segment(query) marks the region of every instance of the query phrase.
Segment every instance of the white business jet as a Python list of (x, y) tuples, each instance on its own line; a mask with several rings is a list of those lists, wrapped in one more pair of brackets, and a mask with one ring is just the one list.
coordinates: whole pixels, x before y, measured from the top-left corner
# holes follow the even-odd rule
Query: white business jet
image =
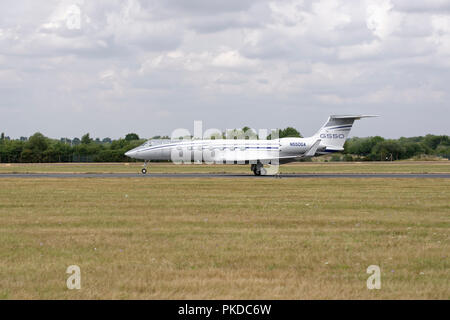
[(183, 140), (155, 145), (150, 139), (144, 144), (125, 153), (130, 158), (144, 160), (143, 174), (147, 173), (146, 164), (152, 160), (161, 161), (165, 160), (177, 163), (190, 163), (195, 162), (237, 164), (251, 164), (251, 169), (255, 175), (262, 175), (271, 174), (269, 169), (264, 169), (264, 165), (275, 166), (305, 158), (343, 151), (343, 147), (355, 120), (377, 116), (371, 115), (332, 115), (316, 134), (310, 137), (302, 138), (282, 138), (270, 140), (236, 139)]

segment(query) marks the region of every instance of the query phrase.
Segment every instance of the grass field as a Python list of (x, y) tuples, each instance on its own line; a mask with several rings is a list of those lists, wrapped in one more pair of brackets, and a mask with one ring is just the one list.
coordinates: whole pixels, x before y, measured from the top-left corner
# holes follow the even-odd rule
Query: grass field
[[(399, 161), (395, 162), (327, 162), (314, 162), (292, 163), (280, 166), (280, 173), (450, 173), (450, 161)], [(0, 173), (106, 173), (139, 173), (142, 167), (142, 163), (59, 163), (57, 164), (0, 164)], [(250, 165), (207, 165), (203, 164), (177, 165), (170, 163), (151, 163), (149, 166), (149, 173), (238, 173), (251, 174)]]
[[(450, 181), (446, 179), (283, 179), (113, 179), (4, 179), (0, 180), (0, 299), (130, 299), (229, 299), (342, 299), (410, 299), (450, 299), (449, 229), (450, 225)], [(367, 267), (374, 264), (381, 266), (381, 290), (366, 289)], [(70, 264), (81, 267), (81, 290), (68, 290), (66, 269)]]

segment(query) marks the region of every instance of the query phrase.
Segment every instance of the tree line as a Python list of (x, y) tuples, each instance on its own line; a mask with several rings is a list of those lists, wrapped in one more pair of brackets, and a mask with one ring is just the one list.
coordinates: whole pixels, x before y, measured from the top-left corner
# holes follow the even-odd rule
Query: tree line
[[(125, 137), (114, 140), (109, 138), (99, 139), (92, 139), (89, 134), (74, 139), (62, 138), (58, 140), (49, 138), (40, 133), (36, 133), (29, 138), (11, 139), (2, 133), (0, 137), (0, 163), (20, 163), (85, 162), (127, 162), (136, 161), (124, 156), (125, 152), (140, 145), (146, 141), (134, 133), (129, 133)], [(394, 139), (385, 139), (379, 136), (362, 138), (355, 137), (347, 140), (342, 153), (333, 155), (330, 161), (383, 161), (407, 159), (424, 155), (432, 155), (450, 159), (450, 140), (448, 135), (430, 135), (425, 136)], [(301, 137), (300, 132), (294, 128), (289, 127), (279, 131), (279, 137)], [(156, 136), (151, 139), (169, 139), (168, 136)], [(241, 129), (236, 129), (247, 133), (248, 126)]]
[(385, 139), (379, 136), (362, 138), (354, 137), (349, 139), (345, 142), (343, 156), (336, 155), (334, 161), (344, 160), (345, 161), (359, 160), (366, 161), (388, 161), (408, 159), (425, 155), (434, 156), (450, 159), (450, 140), (448, 135), (429, 135), (414, 137), (402, 137), (398, 139)]
[(145, 140), (140, 139), (138, 135), (133, 133), (127, 135), (123, 138), (115, 140), (108, 138), (102, 140), (98, 139), (92, 139), (89, 134), (85, 134), (81, 139), (77, 138), (72, 139), (62, 138), (59, 140), (51, 139), (40, 133), (36, 133), (28, 138), (21, 137), (20, 139), (14, 140), (10, 139), (2, 134), (0, 137), (0, 162), (5, 163), (39, 163), (43, 162), (47, 163), (60, 162), (113, 162), (134, 161), (123, 155), (125, 152), (145, 142)]
[[(124, 153), (144, 143), (148, 139), (141, 139), (136, 133), (129, 133), (124, 138), (120, 138), (116, 140), (109, 138), (99, 139), (101, 138), (92, 139), (88, 133), (79, 138), (68, 139), (70, 138), (51, 139), (38, 132), (30, 137), (21, 137), (18, 139), (12, 139), (3, 133), (0, 136), (0, 163), (43, 163), (66, 162), (131, 162), (136, 161), (125, 156)], [(253, 134), (248, 126), (241, 129), (235, 129), (223, 134), (224, 139), (227, 135), (238, 135), (242, 133), (247, 133), (247, 137), (252, 138)], [(280, 137), (287, 136), (292, 136), (301, 137), (300, 133), (294, 128), (289, 127), (280, 131)], [(150, 139), (161, 140), (169, 140), (170, 136), (155, 136)]]

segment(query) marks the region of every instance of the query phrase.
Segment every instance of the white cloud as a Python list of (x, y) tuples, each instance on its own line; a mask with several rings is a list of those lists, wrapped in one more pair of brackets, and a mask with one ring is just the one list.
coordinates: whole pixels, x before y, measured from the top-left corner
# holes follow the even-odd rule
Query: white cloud
[(84, 2), (80, 0), (78, 1), (63, 1), (58, 5), (49, 18), (41, 27), (43, 31), (57, 31), (61, 29), (70, 30), (75, 30), (81, 29), (82, 20), (84, 19), (88, 24), (90, 20), (88, 16), (82, 14), (80, 7)]
[(367, 26), (372, 32), (375, 35), (381, 39), (385, 38), (391, 34), (397, 29), (401, 22), (402, 16), (401, 14), (392, 10), (393, 6), (390, 0), (384, 0), (380, 1), (370, 1), (367, 7), (366, 14), (367, 12)]
[[(386, 123), (392, 122), (397, 110), (408, 108), (409, 121), (415, 121), (447, 109), (450, 97), (446, 85), (450, 80), (450, 7), (446, 1), (367, 0), (358, 2), (322, 0), (303, 0), (257, 1), (249, 0), (213, 1), (71, 0), (38, 2), (30, 0), (5, 0), (0, 3), (2, 18), (0, 25), (0, 105), (6, 133), (13, 136), (30, 135), (36, 131), (42, 131), (54, 137), (76, 135), (95, 130), (92, 135), (115, 136), (135, 130), (143, 136), (170, 133), (174, 127), (189, 126), (194, 119), (204, 119), (208, 126), (225, 128), (251, 125), (255, 127), (296, 126), (303, 132), (313, 132), (329, 113), (383, 112)], [(440, 116), (429, 120), (437, 132), (448, 132), (447, 117)], [(386, 135), (417, 135), (425, 132), (404, 132), (401, 125), (386, 125)], [(80, 14), (80, 28), (74, 28), (73, 16)], [(366, 126), (358, 134), (372, 134)], [(302, 117), (312, 119), (307, 122), (299, 122)]]
[(450, 19), (449, 15), (433, 15), (431, 19), (433, 28), (433, 33), (431, 37), (432, 40), (436, 46), (439, 54), (450, 56)]
[(257, 62), (254, 60), (248, 59), (242, 56), (238, 51), (234, 50), (228, 50), (221, 53), (214, 57), (212, 61), (213, 66), (229, 68), (239, 68), (246, 69), (250, 67), (256, 66)]

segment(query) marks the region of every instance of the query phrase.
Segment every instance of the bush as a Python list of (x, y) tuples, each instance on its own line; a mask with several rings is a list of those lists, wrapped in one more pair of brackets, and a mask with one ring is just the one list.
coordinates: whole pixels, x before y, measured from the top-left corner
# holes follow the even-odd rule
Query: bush
[(350, 162), (354, 161), (353, 157), (351, 155), (347, 154), (345, 154), (343, 158), (343, 161)]
[(337, 162), (341, 161), (341, 156), (336, 154), (332, 155), (332, 156), (330, 160), (332, 162)]

